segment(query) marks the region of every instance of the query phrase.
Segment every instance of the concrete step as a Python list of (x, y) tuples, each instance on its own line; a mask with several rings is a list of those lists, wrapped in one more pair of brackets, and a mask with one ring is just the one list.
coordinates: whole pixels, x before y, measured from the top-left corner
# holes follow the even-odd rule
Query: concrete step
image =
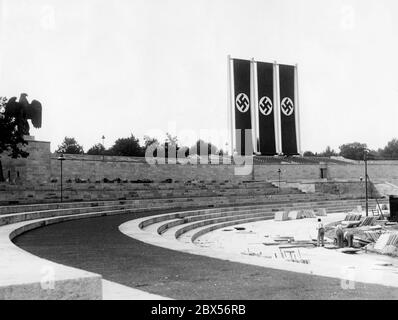
[(233, 216), (228, 216), (210, 219), (203, 220), (198, 222), (189, 223), (180, 228), (177, 229), (174, 234), (176, 239), (177, 239), (187, 232), (194, 229), (205, 226), (224, 222), (228, 222), (245, 220), (253, 218), (265, 218), (270, 219), (274, 218), (272, 213), (267, 213), (259, 212), (261, 213), (245, 214)]
[[(152, 224), (173, 220), (175, 221), (169, 222), (173, 225), (178, 225), (182, 223), (178, 221), (184, 221), (193, 217), (201, 220), (208, 215), (214, 215), (227, 213), (236, 214), (242, 212), (258, 212), (256, 211), (267, 212), (273, 214), (277, 211), (285, 209), (292, 210), (313, 209), (324, 208), (328, 213), (337, 212), (348, 212), (356, 208), (356, 206), (362, 204), (356, 200), (348, 200), (346, 201), (337, 201), (321, 202), (321, 207), (318, 202), (294, 203), (289, 203), (289, 208), (286, 206), (282, 207), (281, 204), (266, 204), (246, 207), (246, 206), (230, 208), (232, 207), (189, 211), (177, 213), (161, 215), (162, 216), (150, 218), (141, 223), (140, 227), (145, 228)], [(163, 232), (169, 227), (168, 225), (160, 226), (159, 234)]]
[[(34, 219), (56, 216), (95, 212), (118, 210), (135, 210), (135, 212), (151, 209), (156, 210), (171, 208), (180, 209), (178, 208), (201, 207), (212, 206), (216, 207), (229, 206), (241, 206), (251, 204), (267, 205), (271, 206), (273, 211), (278, 210), (292, 208), (324, 207), (327, 209), (337, 205), (342, 209), (341, 205), (346, 203), (345, 211), (350, 206), (349, 210), (354, 209), (357, 205), (364, 204), (363, 199), (357, 199), (339, 200), (335, 199), (326, 201), (323, 196), (321, 200), (315, 195), (310, 195), (293, 196), (289, 195), (288, 197), (281, 195), (259, 197), (255, 196), (229, 197), (188, 197), (168, 199), (152, 199), (108, 201), (53, 204), (16, 206), (0, 207), (0, 225)], [(370, 201), (370, 207), (375, 206), (376, 202)]]
[(261, 207), (256, 209), (248, 209), (232, 211), (229, 211), (228, 208), (219, 212), (213, 213), (209, 213), (197, 215), (190, 216), (182, 218), (175, 219), (169, 222), (165, 223), (161, 225), (157, 228), (157, 233), (162, 234), (169, 231), (171, 229), (184, 224), (188, 224), (192, 222), (196, 222), (215, 218), (224, 217), (232, 217), (245, 215), (246, 216), (259, 213), (264, 214), (273, 215), (273, 211), (267, 211)]
[[(151, 202), (151, 200), (160, 201), (186, 201), (188, 197), (176, 197), (178, 198), (166, 199), (161, 198), (139, 199), (123, 199), (119, 200), (87, 201), (67, 202), (61, 203), (56, 202), (52, 203), (38, 204), (18, 205), (6, 206), (0, 206), (0, 214), (8, 214), (22, 212), (31, 212), (45, 210), (49, 210), (66, 208), (85, 207), (96, 207), (106, 205), (110, 205), (127, 204), (131, 203), (140, 204), (148, 202)], [(286, 200), (286, 201), (293, 200), (304, 200), (309, 199), (314, 200), (319, 199), (319, 195), (308, 195), (304, 194), (290, 195), (277, 194), (270, 196), (266, 199), (279, 201)], [(322, 199), (333, 199), (336, 197), (322, 197)], [(212, 199), (215, 197), (201, 197), (199, 198), (207, 198)], [(250, 195), (245, 197), (252, 196)]]

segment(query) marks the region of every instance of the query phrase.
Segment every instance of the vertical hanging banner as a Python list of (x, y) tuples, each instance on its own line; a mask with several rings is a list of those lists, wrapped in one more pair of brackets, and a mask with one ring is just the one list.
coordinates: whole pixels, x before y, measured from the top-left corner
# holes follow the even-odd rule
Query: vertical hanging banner
[(234, 101), (233, 101), (235, 120), (235, 135), (236, 139), (235, 142), (236, 152), (240, 155), (253, 155), (252, 134), (252, 124), (250, 104), (251, 90), (250, 86), (251, 82), (251, 61), (238, 59), (233, 59), (233, 75), (234, 95), (233, 93)]
[(276, 149), (275, 120), (275, 114), (274, 79), (274, 64), (271, 63), (257, 62), (257, 99), (259, 130), (259, 146), (261, 155), (277, 155)]
[(279, 85), (280, 107), (280, 112), (282, 152), (285, 155), (298, 155), (298, 147), (296, 129), (296, 119), (297, 115), (295, 101), (296, 103), (295, 80), (295, 66), (285, 65), (279, 65)]

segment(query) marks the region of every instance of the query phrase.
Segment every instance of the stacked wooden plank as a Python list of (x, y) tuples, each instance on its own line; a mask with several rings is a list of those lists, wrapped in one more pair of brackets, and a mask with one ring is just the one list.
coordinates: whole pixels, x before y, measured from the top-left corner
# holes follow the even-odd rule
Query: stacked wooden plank
[(361, 228), (363, 226), (372, 226), (376, 220), (376, 217), (366, 217), (360, 224)]
[(316, 210), (316, 216), (327, 216), (327, 213), (325, 208), (320, 208)]
[(289, 220), (293, 220), (302, 219), (302, 217), (301, 210), (293, 210), (288, 213)]
[(390, 254), (397, 255), (398, 253), (398, 232), (388, 232), (381, 235), (373, 247), (374, 251), (384, 254)]
[(315, 218), (316, 216), (314, 210), (310, 209), (303, 209), (302, 211), (301, 209), (300, 216), (302, 218)]
[(289, 216), (287, 211), (279, 211), (275, 213), (274, 220), (277, 221), (284, 221), (289, 220)]
[(364, 233), (366, 237), (367, 240), (371, 242), (377, 242), (377, 241), (380, 237), (382, 233), (382, 231), (380, 230), (376, 230), (372, 231), (365, 231)]
[(394, 232), (396, 233), (390, 233), (390, 236), (387, 242), (387, 245), (391, 245), (396, 246), (398, 245), (398, 232)]
[(387, 244), (389, 240), (390, 235), (387, 233), (385, 233), (381, 235), (375, 244), (374, 249), (378, 251), (384, 250), (383, 249)]
[(352, 214), (347, 214), (344, 220), (345, 221), (357, 221), (361, 220), (362, 215), (360, 214), (350, 213)]
[(347, 214), (344, 220), (344, 221), (340, 222), (343, 223), (341, 224), (347, 227), (354, 227), (358, 226), (361, 222), (361, 218), (362, 216), (361, 214), (349, 213), (351, 214)]

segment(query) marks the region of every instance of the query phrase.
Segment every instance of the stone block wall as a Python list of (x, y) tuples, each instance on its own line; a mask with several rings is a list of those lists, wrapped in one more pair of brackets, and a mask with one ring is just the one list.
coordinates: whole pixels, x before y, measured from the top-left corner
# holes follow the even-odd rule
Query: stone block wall
[[(65, 178), (74, 180), (75, 178), (86, 179), (93, 181), (98, 181), (106, 178), (112, 180), (117, 179), (138, 180), (149, 179), (158, 182), (168, 179), (172, 179), (175, 181), (200, 180), (212, 181), (213, 180), (220, 181), (231, 180), (236, 181), (251, 180), (251, 176), (235, 176), (233, 166), (229, 165), (180, 165), (168, 164), (150, 165), (142, 160), (138, 161), (133, 158), (121, 157), (105, 157), (107, 158), (88, 156), (75, 156), (65, 155), (67, 160), (63, 161), (63, 174)], [(53, 155), (51, 158), (51, 176), (55, 178), (60, 178), (60, 161)]]
[[(347, 182), (315, 182), (315, 192), (320, 193), (330, 194), (341, 195), (349, 194), (355, 197), (363, 197), (365, 193), (365, 181), (359, 182), (361, 181), (351, 181)], [(380, 197), (380, 196), (372, 183), (368, 183), (368, 196), (372, 198), (376, 197)]]
[(3, 154), (1, 157), (3, 168), (4, 177), (13, 183), (20, 184), (31, 183), (35, 185), (49, 182), (51, 175), (50, 148), (50, 142), (38, 141), (27, 139), (28, 145), (23, 148), (29, 153), (29, 157), (24, 159), (24, 158), (13, 159), (8, 156)]
[[(63, 174), (65, 180), (78, 178), (98, 181), (107, 178), (112, 180), (117, 178), (130, 180), (138, 180), (149, 179), (157, 182), (169, 179), (180, 181), (194, 180), (217, 181), (244, 181), (253, 179), (253, 174), (241, 176), (235, 174), (235, 166), (230, 164), (210, 164), (184, 165), (178, 164), (148, 165), (143, 158), (121, 157), (108, 157), (84, 155), (65, 155), (66, 159), (63, 163)], [(9, 171), (11, 180), (13, 182), (35, 186), (48, 183), (53, 178), (60, 180), (60, 162), (57, 154), (50, 153), (50, 142), (30, 140), (26, 150), (31, 154), (28, 159), (11, 159), (2, 154), (3, 171), (6, 179)], [(268, 164), (254, 165), (254, 179), (260, 181), (270, 180), (277, 181), (279, 177), (277, 170), (281, 169), (281, 180), (292, 182), (311, 180), (320, 180), (320, 164)], [(363, 163), (327, 164), (327, 179), (332, 180), (359, 181), (360, 177), (364, 177), (364, 168)], [(373, 182), (383, 181), (398, 182), (398, 161), (382, 162), (369, 162), (368, 171), (370, 177)]]

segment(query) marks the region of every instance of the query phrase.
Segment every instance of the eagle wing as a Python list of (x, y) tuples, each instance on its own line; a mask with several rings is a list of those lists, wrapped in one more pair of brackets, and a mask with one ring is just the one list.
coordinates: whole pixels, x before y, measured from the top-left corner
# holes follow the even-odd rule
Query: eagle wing
[(27, 109), (27, 118), (30, 119), (31, 119), (32, 123), (35, 128), (41, 128), (42, 124), (42, 106), (40, 102), (34, 99)]

